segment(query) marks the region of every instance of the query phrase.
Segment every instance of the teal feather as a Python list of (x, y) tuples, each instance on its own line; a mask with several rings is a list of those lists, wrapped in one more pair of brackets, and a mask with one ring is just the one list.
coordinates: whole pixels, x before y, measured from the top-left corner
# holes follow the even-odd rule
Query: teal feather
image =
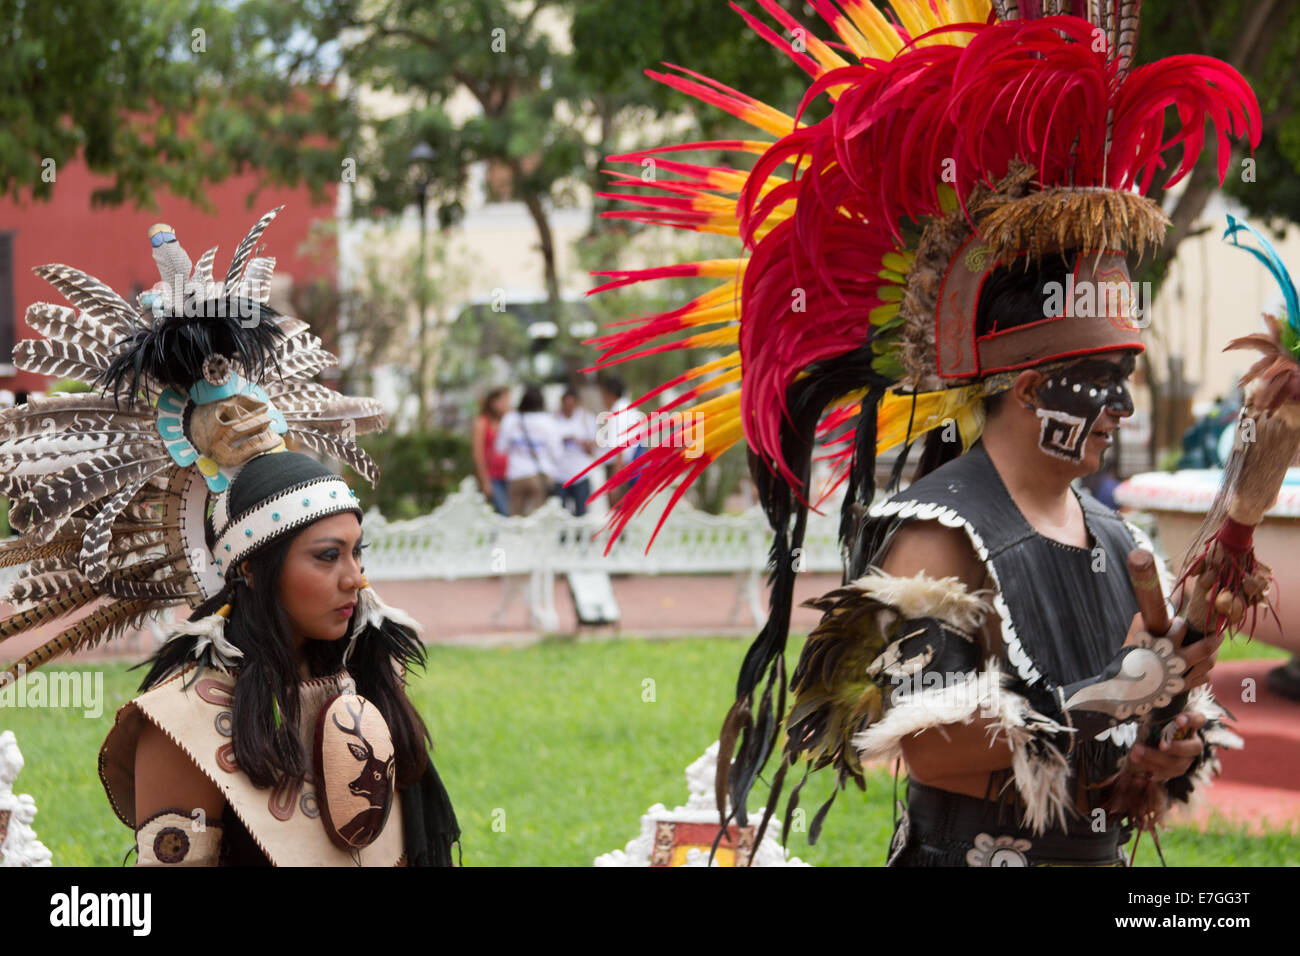
[[(1238, 248), (1250, 253), (1263, 263), (1279, 284), (1284, 297), (1287, 323), (1292, 335), (1284, 337), (1284, 343), (1293, 354), (1300, 358), (1300, 300), (1289, 272), (1272, 244), (1254, 228), (1228, 214), (1228, 228), (1222, 237)], [(1264, 251), (1243, 245), (1237, 240), (1237, 234), (1244, 230), (1255, 238)]]

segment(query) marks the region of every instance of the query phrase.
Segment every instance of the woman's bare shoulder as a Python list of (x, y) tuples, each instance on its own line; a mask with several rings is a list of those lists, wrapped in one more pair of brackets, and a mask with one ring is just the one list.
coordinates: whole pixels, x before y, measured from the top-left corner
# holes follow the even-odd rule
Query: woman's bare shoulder
[(225, 800), (220, 790), (173, 740), (151, 722), (145, 720), (136, 745), (135, 762), (135, 788), (136, 820), (144, 820), (163, 810), (176, 809), (189, 816), (197, 809), (202, 809), (208, 818), (219, 818), (225, 806)]

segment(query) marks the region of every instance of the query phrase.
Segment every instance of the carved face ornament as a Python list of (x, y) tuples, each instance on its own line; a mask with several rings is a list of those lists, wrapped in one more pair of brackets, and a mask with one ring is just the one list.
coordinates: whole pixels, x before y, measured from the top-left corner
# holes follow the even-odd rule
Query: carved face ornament
[(193, 444), (200, 452), (223, 466), (239, 465), (282, 444), (282, 439), (273, 431), (267, 403), (248, 394), (237, 394), (218, 401), (194, 407), (190, 423), (190, 431)]

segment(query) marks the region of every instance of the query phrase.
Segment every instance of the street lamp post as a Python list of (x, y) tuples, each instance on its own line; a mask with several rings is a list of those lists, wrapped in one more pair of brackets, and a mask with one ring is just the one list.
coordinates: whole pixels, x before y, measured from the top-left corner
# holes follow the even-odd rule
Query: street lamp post
[(428, 143), (419, 141), (408, 156), (408, 163), (416, 199), (419, 217), (419, 241), (417, 287), (418, 333), (417, 390), (419, 427), (422, 432), (428, 427), (427, 390), (428, 367), (427, 326), (426, 253), (427, 229), (426, 215), (428, 192), (437, 155)]

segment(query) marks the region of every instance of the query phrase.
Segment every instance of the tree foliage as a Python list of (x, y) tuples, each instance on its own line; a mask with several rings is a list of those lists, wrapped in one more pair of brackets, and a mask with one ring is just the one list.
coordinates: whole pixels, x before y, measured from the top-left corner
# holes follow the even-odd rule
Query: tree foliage
[(206, 205), (204, 186), (250, 167), (261, 169), (265, 183), (309, 184), (318, 190), (338, 173), (333, 160), (337, 145), (350, 136), (347, 111), (327, 87), (311, 83), (320, 77), (301, 70), (293, 50), (297, 26), (280, 16), (249, 17), (244, 8), (213, 0), (0, 0), (0, 192), (16, 199), (49, 200), (61, 167), (77, 158), (110, 181), (92, 192), (94, 204), (152, 206), (156, 194), (165, 190)]

